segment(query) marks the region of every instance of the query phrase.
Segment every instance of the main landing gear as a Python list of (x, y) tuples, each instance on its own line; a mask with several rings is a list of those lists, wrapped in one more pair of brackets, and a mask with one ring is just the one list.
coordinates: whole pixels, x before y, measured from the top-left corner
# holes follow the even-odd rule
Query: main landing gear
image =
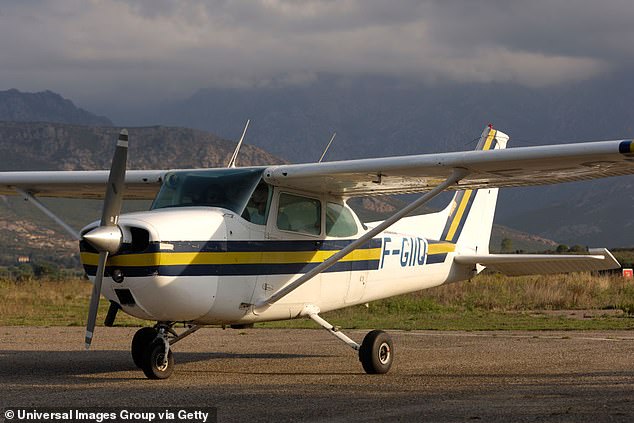
[(131, 351), (132, 357), (135, 365), (142, 370), (148, 379), (166, 379), (171, 375), (174, 369), (174, 361), (172, 352), (170, 346), (196, 331), (201, 327), (197, 325), (192, 326), (179, 336), (173, 328), (174, 323), (168, 322), (159, 322), (153, 327), (146, 327), (142, 328), (136, 332), (132, 340)]
[(366, 373), (371, 374), (386, 374), (390, 369), (393, 361), (394, 353), (393, 343), (391, 337), (383, 331), (379, 330), (374, 330), (368, 333), (364, 338), (361, 345), (358, 344), (322, 318), (318, 314), (320, 310), (317, 306), (307, 305), (302, 313), (307, 316), (359, 353), (359, 359)]
[[(202, 326), (192, 325), (179, 336), (173, 328), (175, 322), (159, 322), (153, 327), (144, 327), (137, 331), (133, 338), (131, 348), (132, 357), (135, 365), (142, 370), (148, 379), (166, 379), (172, 375), (174, 368), (174, 361), (171, 346), (182, 339), (198, 330)], [(366, 335), (360, 345), (319, 316), (319, 308), (312, 305), (307, 305), (301, 314), (310, 318), (353, 349), (358, 352), (360, 361), (366, 373), (371, 374), (383, 374), (388, 372), (391, 368), (394, 356), (394, 349), (391, 337), (386, 333), (380, 330), (373, 330)]]

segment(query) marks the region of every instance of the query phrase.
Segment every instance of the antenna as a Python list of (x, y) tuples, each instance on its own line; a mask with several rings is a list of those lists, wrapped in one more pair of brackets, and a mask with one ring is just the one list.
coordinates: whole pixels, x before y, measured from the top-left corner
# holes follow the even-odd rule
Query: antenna
[(328, 150), (331, 145), (333, 141), (336, 136), (336, 132), (334, 132), (330, 140), (322, 154), (318, 162), (319, 163), (321, 163)]
[(250, 119), (248, 119), (245, 126), (241, 137), (237, 145), (227, 166), (229, 168), (234, 168), (236, 167), (236, 163), (237, 157), (243, 141), (249, 125), (250, 121)]

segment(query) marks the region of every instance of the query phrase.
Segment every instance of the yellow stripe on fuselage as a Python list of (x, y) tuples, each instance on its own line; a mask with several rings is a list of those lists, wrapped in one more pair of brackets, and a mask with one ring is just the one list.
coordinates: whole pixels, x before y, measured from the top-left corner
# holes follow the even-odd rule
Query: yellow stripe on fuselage
[[(220, 264), (275, 264), (298, 263), (321, 263), (336, 253), (336, 251), (274, 252), (166, 252), (129, 254), (110, 257), (107, 262), (107, 266), (133, 266), (140, 267), (161, 265), (166, 266), (203, 264), (207, 265)], [(345, 256), (341, 261), (379, 260), (381, 255), (381, 247), (372, 249), (366, 249), (356, 250)], [(98, 266), (98, 254), (84, 252), (80, 254), (82, 263), (86, 265)]]
[(428, 254), (430, 255), (447, 253), (456, 251), (455, 250), (455, 244), (451, 243), (440, 243), (436, 244), (429, 244), (428, 247)]

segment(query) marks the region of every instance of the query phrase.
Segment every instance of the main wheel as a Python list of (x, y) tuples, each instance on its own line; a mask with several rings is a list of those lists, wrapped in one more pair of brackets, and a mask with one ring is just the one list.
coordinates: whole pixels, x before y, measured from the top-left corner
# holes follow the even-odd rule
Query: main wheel
[(394, 353), (393, 344), (390, 336), (382, 330), (373, 330), (366, 335), (359, 349), (359, 358), (366, 373), (371, 374), (383, 374), (388, 372), (392, 364)]
[(145, 375), (150, 379), (166, 379), (171, 375), (174, 369), (174, 361), (171, 349), (168, 351), (167, 360), (164, 360), (165, 354), (165, 345), (163, 339), (157, 339), (151, 343), (144, 353), (141, 367)]
[(132, 342), (131, 348), (131, 352), (134, 363), (138, 368), (142, 368), (142, 362), (143, 356), (145, 351), (156, 338), (158, 333), (157, 330), (151, 327), (144, 327), (137, 331), (134, 336)]

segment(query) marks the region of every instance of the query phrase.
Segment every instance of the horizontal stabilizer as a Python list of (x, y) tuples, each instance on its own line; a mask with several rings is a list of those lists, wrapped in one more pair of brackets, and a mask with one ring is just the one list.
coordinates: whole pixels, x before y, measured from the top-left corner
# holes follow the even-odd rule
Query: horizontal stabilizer
[(561, 273), (585, 271), (596, 271), (620, 268), (620, 264), (607, 249), (589, 249), (589, 255), (557, 255), (535, 254), (497, 254), (475, 255), (458, 255), (453, 259), (457, 264), (474, 265), (478, 264), (490, 269), (511, 276)]

